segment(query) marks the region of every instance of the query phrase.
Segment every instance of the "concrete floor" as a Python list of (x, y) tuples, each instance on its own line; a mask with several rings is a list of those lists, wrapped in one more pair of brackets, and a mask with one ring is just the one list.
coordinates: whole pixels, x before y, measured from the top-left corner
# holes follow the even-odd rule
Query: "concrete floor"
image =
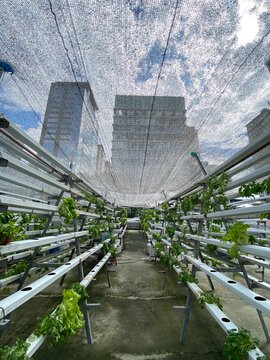
[[(165, 269), (159, 264), (155, 264), (149, 260), (145, 252), (146, 246), (146, 241), (143, 235), (136, 231), (129, 231), (125, 237), (124, 250), (118, 258), (118, 265), (115, 272), (110, 272), (111, 288), (108, 287), (105, 269), (98, 274), (96, 283), (89, 286), (90, 303), (101, 303), (101, 306), (90, 313), (94, 342), (91, 346), (87, 344), (84, 328), (75, 336), (68, 339), (67, 343), (48, 349), (45, 343), (33, 357), (37, 360), (51, 359), (80, 360), (92, 359), (105, 360), (154, 360), (158, 359), (171, 360), (177, 359), (194, 360), (216, 360), (223, 359), (222, 352), (225, 334), (207, 312), (199, 307), (194, 299), (192, 311), (185, 345), (180, 345), (179, 338), (183, 314), (173, 311), (173, 305), (185, 305), (187, 289), (177, 284), (177, 276), (173, 271), (168, 274), (165, 290), (162, 290), (163, 274), (159, 272)], [(12, 314), (12, 326), (4, 335), (1, 340), (2, 344), (8, 343), (13, 344), (17, 335), (23, 339), (30, 335), (37, 323), (37, 319), (54, 308), (61, 300), (59, 285), (54, 284)], [(215, 284), (226, 314), (238, 325), (246, 327), (252, 330), (252, 334), (260, 339), (264, 349), (266, 348), (265, 341), (256, 312), (239, 299), (227, 293), (223, 288)], [(78, 275), (76, 270), (67, 276), (65, 287), (77, 280)], [(209, 288), (204, 275), (199, 273), (200, 285), (205, 291)]]

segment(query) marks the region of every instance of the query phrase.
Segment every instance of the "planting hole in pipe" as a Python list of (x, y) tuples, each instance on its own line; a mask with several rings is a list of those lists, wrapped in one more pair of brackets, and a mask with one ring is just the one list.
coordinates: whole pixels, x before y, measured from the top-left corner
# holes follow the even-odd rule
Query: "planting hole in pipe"
[(231, 321), (227, 318), (222, 317), (224, 318), (220, 319), (224, 322), (228, 322), (227, 323)]
[(231, 284), (236, 284), (236, 282), (232, 280), (228, 280), (227, 282)]
[(21, 289), (21, 291), (28, 291), (32, 290), (32, 287), (28, 287)]
[(210, 270), (210, 272), (218, 272), (215, 270)]
[(57, 273), (53, 272), (51, 273), (46, 274), (48, 275), (55, 275)]
[(267, 299), (263, 297), (259, 296), (255, 296), (254, 299), (258, 301), (266, 301)]
[(67, 265), (71, 265), (71, 263), (67, 262), (69, 263), (64, 264)]

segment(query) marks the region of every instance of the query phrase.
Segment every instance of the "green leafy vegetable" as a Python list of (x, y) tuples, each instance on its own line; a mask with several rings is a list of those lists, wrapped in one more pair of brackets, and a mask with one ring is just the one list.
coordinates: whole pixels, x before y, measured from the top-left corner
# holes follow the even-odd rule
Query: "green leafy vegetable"
[(75, 219), (78, 217), (77, 208), (77, 206), (75, 200), (72, 198), (63, 198), (58, 210), (60, 216), (64, 218), (64, 220), (65, 224), (69, 224)]
[(224, 354), (227, 360), (243, 360), (247, 358), (247, 353), (251, 350), (257, 348), (255, 347), (259, 345), (259, 340), (255, 338), (252, 337), (250, 331), (246, 329), (242, 328), (240, 328), (237, 332), (232, 330), (227, 332), (229, 333), (228, 334), (225, 340), (224, 347)]
[(5, 245), (12, 241), (20, 240), (25, 238), (25, 228), (18, 223), (18, 217), (12, 213), (8, 212), (4, 213), (0, 213), (0, 245)]
[(217, 252), (218, 246), (217, 246), (213, 244), (207, 244), (205, 248), (206, 248), (207, 251), (211, 254), (216, 254)]
[(61, 303), (52, 314), (47, 315), (42, 321), (34, 333), (38, 336), (42, 335), (47, 337), (49, 346), (59, 342), (63, 342), (67, 337), (71, 335), (75, 335), (76, 331), (80, 328), (84, 326), (83, 316), (78, 305), (78, 302), (80, 298), (80, 295), (72, 289), (67, 289), (62, 291), (63, 298)]
[(22, 273), (27, 269), (28, 265), (29, 264), (25, 261), (21, 261), (16, 264), (13, 264), (4, 274), (4, 276), (5, 278)]
[(206, 303), (210, 304), (214, 304), (217, 305), (222, 311), (222, 306), (220, 302), (220, 299), (211, 291), (207, 291), (200, 294), (200, 295), (198, 299), (197, 299), (201, 307)]
[(172, 239), (175, 233), (175, 229), (176, 228), (167, 226), (165, 231), (167, 235), (168, 235), (170, 239)]
[(106, 253), (110, 253), (112, 257), (115, 257), (117, 253), (117, 251), (114, 245), (106, 243), (105, 241), (103, 244), (103, 248), (105, 252)]
[(238, 258), (238, 250), (240, 245), (245, 245), (249, 243), (249, 236), (247, 232), (247, 230), (249, 227), (249, 225), (238, 222), (237, 222), (232, 225), (229, 228), (227, 232), (222, 238), (222, 240), (227, 241), (232, 243), (232, 247), (228, 250), (228, 254), (229, 254), (231, 258)]
[(158, 241), (162, 240), (161, 239), (161, 234), (157, 233), (153, 233), (152, 235), (153, 239), (157, 240)]
[(78, 282), (77, 282), (72, 285), (72, 290), (74, 290), (80, 297), (80, 301), (82, 301), (87, 300), (87, 299), (89, 296), (87, 292), (85, 287), (83, 286)]
[(174, 265), (177, 265), (178, 264), (178, 260), (174, 257), (168, 254), (165, 254), (160, 256), (160, 263), (162, 264), (169, 269), (172, 269)]
[(199, 282), (198, 279), (193, 276), (190, 271), (182, 267), (181, 272), (178, 277), (179, 282), (184, 285), (186, 285), (188, 282), (197, 284)]
[(221, 206), (223, 209), (227, 209), (227, 199), (224, 193), (227, 185), (229, 183), (230, 179), (229, 175), (225, 173), (222, 173), (222, 174), (213, 178), (209, 180), (207, 184), (207, 188), (202, 192), (202, 200), (204, 208), (204, 212), (207, 213), (213, 211), (219, 210)]
[(165, 247), (165, 246), (161, 241), (157, 241), (154, 246), (154, 247), (156, 251), (156, 256), (159, 257), (160, 257), (162, 251), (164, 251)]
[(26, 352), (29, 346), (26, 342), (21, 339), (17, 339), (15, 345), (13, 346), (7, 346), (7, 345), (1, 348), (0, 349), (0, 359), (3, 360), (30, 360), (30, 359), (27, 355), (26, 357)]
[(180, 255), (181, 253), (185, 253), (188, 251), (178, 243), (177, 242), (173, 242), (171, 245), (170, 252), (171, 255), (176, 256)]
[(161, 205), (163, 206), (161, 206), (163, 211), (168, 211), (169, 209), (169, 204), (166, 202)]
[(88, 228), (90, 238), (97, 238), (101, 235), (102, 231), (104, 231), (106, 226), (107, 225), (102, 222), (92, 222), (89, 227), (89, 230)]
[(240, 187), (239, 190), (239, 195), (242, 196), (246, 197), (250, 197), (256, 194), (261, 194), (265, 192), (269, 194), (270, 192), (270, 177), (260, 182), (254, 181), (253, 181)]

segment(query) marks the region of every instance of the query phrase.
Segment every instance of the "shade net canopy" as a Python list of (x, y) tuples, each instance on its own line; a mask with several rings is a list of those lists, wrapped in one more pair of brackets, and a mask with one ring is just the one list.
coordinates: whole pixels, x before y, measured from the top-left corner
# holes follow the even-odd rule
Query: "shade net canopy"
[[(196, 159), (190, 155), (192, 151), (196, 152), (208, 173), (246, 145), (264, 129), (264, 120), (269, 111), (270, 75), (268, 67), (270, 56), (270, 6), (268, 0), (215, 0), (211, 1), (167, 0), (101, 0), (97, 1), (67, 0), (36, 0), (28, 1), (2, 0), (0, 16), (0, 61), (8, 63), (13, 68), (13, 73), (4, 71), (1, 78), (0, 93), (0, 113), (45, 146), (89, 183), (93, 189), (117, 205), (134, 206), (153, 206), (175, 196), (204, 176)], [(257, 116), (258, 120), (255, 125), (247, 125)]]

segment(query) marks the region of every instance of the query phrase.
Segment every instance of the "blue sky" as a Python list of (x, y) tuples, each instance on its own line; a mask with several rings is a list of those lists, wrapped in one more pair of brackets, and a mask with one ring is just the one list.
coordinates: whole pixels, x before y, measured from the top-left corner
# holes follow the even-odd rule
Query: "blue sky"
[[(109, 160), (112, 134), (113, 108), (116, 94), (153, 96), (174, 12), (176, 1), (172, 0), (132, 0), (118, 1), (98, 0), (91, 2), (69, 0), (70, 9), (61, 2), (53, 1), (53, 6), (65, 47), (57, 30), (55, 19), (46, 2), (31, 2), (31, 8), (26, 1), (10, 0), (8, 6), (3, 6), (0, 13), (1, 49), (6, 60), (11, 63), (15, 71), (14, 75), (24, 91), (28, 101), (22, 95), (15, 83), (4, 80), (0, 88), (0, 110), (12, 121), (27, 131), (40, 128), (40, 123), (28, 102), (37, 112), (42, 121), (51, 83), (57, 81), (75, 81), (68, 56), (71, 60), (77, 81), (89, 81), (99, 108), (99, 126), (107, 157)], [(185, 98), (187, 125), (197, 128), (201, 151), (206, 161), (210, 160), (218, 164), (239, 148), (239, 134), (244, 134), (245, 125), (257, 115), (263, 108), (268, 106), (270, 88), (269, 73), (264, 65), (270, 46), (270, 36), (266, 34), (269, 27), (269, 0), (215, 0), (195, 2), (180, 0), (157, 92), (158, 96), (181, 96)], [(168, 178), (168, 186), (176, 188), (181, 177), (181, 170), (176, 163), (173, 177)], [(155, 168), (156, 173), (152, 177), (153, 183), (166, 169), (162, 163)], [(187, 148), (185, 154), (192, 150)]]
[(36, 114), (32, 111), (16, 111), (0, 109), (1, 113), (2, 111), (6, 117), (10, 120), (17, 125), (19, 125), (22, 129), (26, 131), (30, 128), (34, 128), (38, 126), (40, 122), (37, 118)]

